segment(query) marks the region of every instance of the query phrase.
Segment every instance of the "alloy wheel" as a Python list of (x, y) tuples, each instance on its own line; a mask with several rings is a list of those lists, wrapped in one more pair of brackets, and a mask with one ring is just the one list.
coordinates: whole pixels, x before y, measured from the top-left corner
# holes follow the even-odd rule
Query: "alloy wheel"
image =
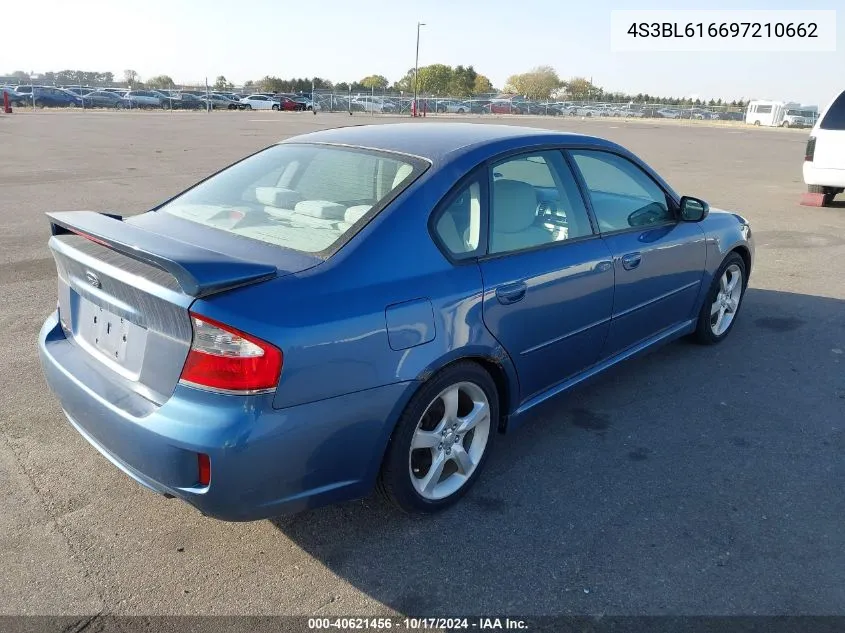
[(715, 336), (722, 336), (728, 329), (733, 321), (741, 299), (743, 288), (742, 272), (737, 264), (731, 264), (723, 273), (720, 279), (718, 291), (714, 301), (711, 305), (710, 316), (710, 324), (711, 330)]
[(470, 478), (481, 460), (487, 447), (491, 426), (490, 404), (484, 390), (473, 382), (461, 382), (447, 387), (429, 404), (417, 425), (411, 443), (409, 458), (409, 472), (414, 489), (422, 497), (429, 500), (440, 500), (453, 494), (462, 488)]

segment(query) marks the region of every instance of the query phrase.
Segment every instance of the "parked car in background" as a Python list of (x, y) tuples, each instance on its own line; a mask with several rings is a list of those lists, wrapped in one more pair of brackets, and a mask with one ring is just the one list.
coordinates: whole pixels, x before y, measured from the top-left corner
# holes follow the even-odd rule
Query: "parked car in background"
[(681, 117), (681, 113), (678, 109), (662, 108), (656, 111), (660, 116), (662, 118), (677, 119)]
[(303, 105), (305, 107), (301, 108), (306, 111), (320, 111), (322, 107), (319, 101), (313, 101), (310, 97), (301, 95), (300, 96), (290, 97), (295, 101)]
[(31, 97), (36, 107), (71, 107), (82, 106), (82, 100), (80, 96), (60, 88), (35, 86), (33, 89)]
[(88, 108), (107, 108), (122, 109), (130, 106), (130, 102), (121, 95), (113, 92), (103, 91), (93, 91), (86, 94), (81, 97), (83, 107)]
[(490, 99), (469, 99), (471, 100), (463, 101), (464, 105), (468, 108), (468, 112), (474, 114), (483, 114), (487, 112), (486, 106), (490, 103)]
[(246, 110), (280, 110), (280, 103), (274, 97), (261, 94), (253, 94), (241, 99), (240, 102)]
[(79, 96), (83, 96), (98, 89), (97, 88), (74, 86), (63, 86), (62, 88)]
[[(49, 385), (71, 425), (116, 467), (158, 493), (181, 498), (209, 516), (227, 520), (255, 520), (365, 496), (375, 487), (400, 510), (432, 514), (453, 505), (473, 486), (504, 433), (532, 420), (529, 414), (580, 383), (639, 354), (686, 335), (707, 346), (724, 343), (735, 327), (753, 265), (754, 247), (748, 222), (736, 213), (711, 209), (704, 200), (680, 195), (640, 158), (617, 144), (595, 137), (500, 125), (406, 123), (388, 126), (350, 126), (293, 137), (244, 159), (150, 211), (121, 218), (88, 211), (48, 213), (51, 229), (48, 245), (58, 270), (58, 299), (37, 337), (40, 360)], [(542, 498), (523, 501), (542, 512)], [(701, 429), (686, 430), (693, 442)]]
[(31, 96), (26, 94), (17, 92), (12, 86), (3, 86), (0, 90), (0, 100), (2, 100), (2, 95), (4, 94), (8, 95), (9, 101), (11, 106), (25, 105), (31, 102)]
[(202, 102), (210, 104), (212, 109), (221, 109), (234, 110), (243, 108), (243, 104), (223, 95), (215, 93), (211, 93), (206, 96), (200, 97), (199, 98)]
[(492, 114), (514, 114), (519, 113), (519, 109), (510, 99), (494, 99), (485, 106), (485, 111)]
[(625, 117), (637, 118), (641, 118), (645, 116), (645, 113), (642, 108), (632, 105), (622, 107), (621, 111), (621, 115)]
[[(133, 90), (125, 93), (124, 97), (129, 101), (130, 107), (141, 109), (162, 108), (163, 104), (163, 100), (169, 99), (162, 94), (154, 91), (144, 90)], [(165, 107), (170, 107), (168, 103)]]
[(305, 101), (298, 97), (287, 95), (282, 95), (277, 97), (278, 99), (281, 109), (287, 111), (305, 111), (307, 107)]
[(813, 127), (807, 142), (803, 167), (803, 177), (810, 193), (822, 194), (822, 204), (826, 206), (832, 203), (836, 195), (845, 191), (845, 91), (843, 91), (829, 104)]
[(434, 103), (435, 105), (435, 111), (438, 113), (467, 113), (469, 109), (464, 106), (462, 101), (447, 99), (436, 99)]
[(180, 93), (177, 100), (172, 101), (172, 107), (177, 109), (188, 110), (203, 110), (207, 108), (205, 101), (192, 94), (184, 93)]
[[(357, 104), (362, 111), (378, 113), (392, 113), (396, 111), (396, 106), (390, 101), (378, 96), (360, 95), (353, 98), (352, 103)], [(434, 100), (430, 100), (431, 106), (428, 111), (435, 112), (436, 105)]]
[(816, 121), (817, 112), (813, 110), (809, 110), (797, 108), (789, 108), (786, 112), (781, 123), (781, 127), (812, 128)]
[(570, 110), (570, 115), (577, 116), (587, 117), (589, 118), (602, 116), (603, 110), (596, 106), (578, 106)]

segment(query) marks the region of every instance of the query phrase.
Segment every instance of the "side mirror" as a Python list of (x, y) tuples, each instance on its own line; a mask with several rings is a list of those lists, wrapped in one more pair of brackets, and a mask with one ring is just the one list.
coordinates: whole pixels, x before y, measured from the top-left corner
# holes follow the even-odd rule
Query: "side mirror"
[(680, 213), (683, 221), (692, 222), (698, 222), (704, 219), (709, 214), (709, 206), (707, 202), (693, 197), (683, 196), (680, 201)]

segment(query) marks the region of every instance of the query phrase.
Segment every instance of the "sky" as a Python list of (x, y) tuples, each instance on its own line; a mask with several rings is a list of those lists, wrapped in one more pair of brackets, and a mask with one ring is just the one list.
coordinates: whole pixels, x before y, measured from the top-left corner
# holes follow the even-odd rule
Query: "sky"
[[(653, 0), (641, 3), (628, 0), (312, 0), (144, 0), (138, 3), (121, 0), (38, 0), (34, 2), (12, 2), (3, 8), (3, 34), (0, 46), (0, 75), (19, 70), (40, 72), (70, 69), (113, 72), (119, 78), (127, 68), (137, 71), (142, 78), (165, 73), (179, 83), (200, 83), (220, 75), (237, 84), (271, 74), (282, 78), (318, 76), (337, 82), (358, 80), (370, 74), (383, 74), (393, 83), (414, 66), (417, 23), (421, 21), (419, 65), (435, 63), (472, 65), (500, 88), (509, 76), (542, 64), (554, 67), (563, 79), (584, 75), (606, 90), (680, 97), (787, 100), (823, 106), (845, 87), (845, 4), (840, 0), (751, 0), (740, 3), (715, 0)], [(839, 9), (836, 52), (745, 53), (610, 52), (610, 11), (616, 9), (731, 9)]]

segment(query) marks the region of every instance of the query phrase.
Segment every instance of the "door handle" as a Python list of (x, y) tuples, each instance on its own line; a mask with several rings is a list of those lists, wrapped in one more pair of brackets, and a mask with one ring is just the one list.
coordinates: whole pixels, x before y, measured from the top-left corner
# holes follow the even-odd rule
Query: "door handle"
[(642, 255), (638, 252), (634, 252), (625, 255), (621, 257), (622, 265), (625, 270), (632, 270), (636, 268), (640, 265), (642, 259)]
[(496, 295), (499, 302), (505, 305), (516, 303), (524, 298), (527, 288), (526, 284), (523, 282), (516, 282), (499, 286), (496, 290)]

